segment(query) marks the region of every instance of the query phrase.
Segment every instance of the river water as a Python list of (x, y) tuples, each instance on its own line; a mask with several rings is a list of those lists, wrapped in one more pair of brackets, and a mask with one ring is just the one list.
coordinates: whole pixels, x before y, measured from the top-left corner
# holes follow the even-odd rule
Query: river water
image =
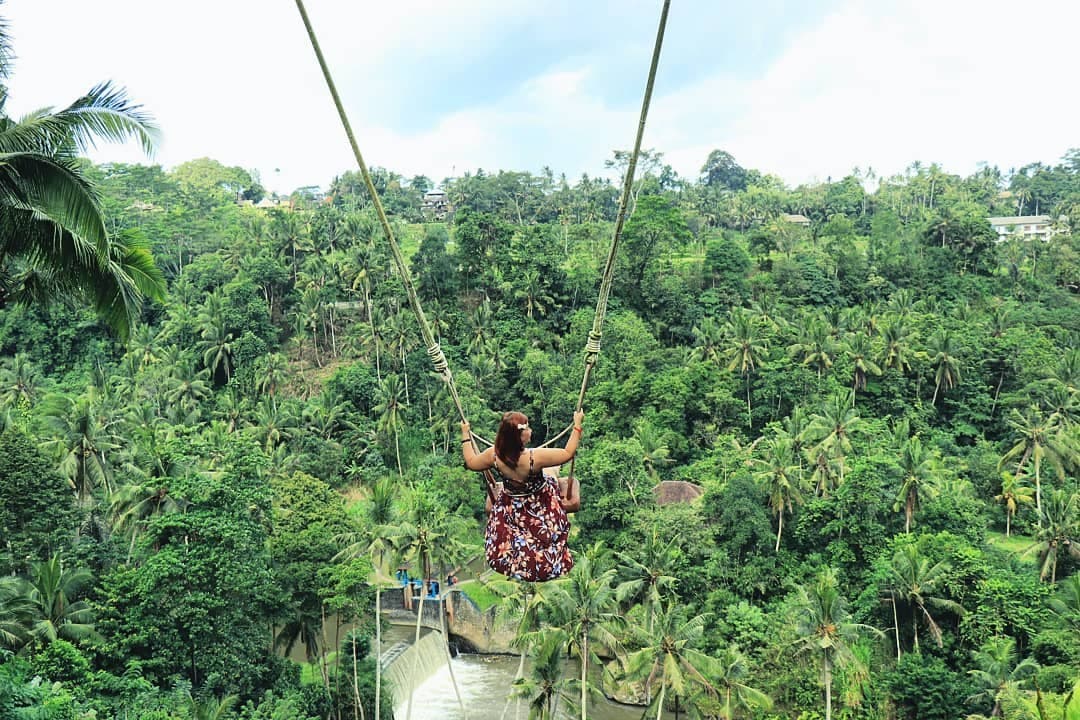
[[(453, 672), (470, 720), (525, 720), (528, 716), (527, 703), (522, 700), (520, 714), (515, 715), (516, 700), (511, 700), (504, 717), (503, 712), (519, 662), (514, 656), (461, 654), (453, 660)], [(462, 714), (455, 695), (449, 671), (444, 663), (416, 687), (413, 703), (412, 720), (464, 720), (466, 716)], [(625, 706), (603, 701), (593, 701), (588, 708), (588, 717), (592, 720), (639, 720), (645, 708)], [(407, 696), (396, 705), (395, 720), (405, 720)], [(558, 717), (570, 720), (575, 717), (566, 706)], [(568, 674), (578, 672), (572, 662), (567, 669)], [(673, 714), (663, 713), (662, 718), (672, 718)]]

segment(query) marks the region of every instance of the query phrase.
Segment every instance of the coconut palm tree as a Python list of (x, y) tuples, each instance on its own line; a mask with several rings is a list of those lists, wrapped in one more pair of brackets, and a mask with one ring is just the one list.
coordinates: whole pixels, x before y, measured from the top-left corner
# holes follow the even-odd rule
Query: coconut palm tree
[[(958, 615), (964, 614), (964, 608), (957, 603), (936, 594), (951, 571), (951, 566), (943, 560), (933, 565), (923, 553), (919, 543), (909, 542), (900, 547), (888, 564), (888, 577), (887, 586), (893, 602), (907, 605), (911, 612), (914, 652), (920, 653), (918, 627), (921, 616), (938, 646), (942, 647), (942, 635), (940, 627), (930, 612), (931, 607), (948, 611)], [(899, 625), (894, 628), (899, 639)]]
[(693, 343), (690, 354), (691, 360), (719, 363), (724, 341), (723, 328), (713, 317), (704, 317), (699, 325), (692, 327)]
[(394, 443), (397, 468), (399, 477), (403, 477), (403, 471), (401, 461), (399, 436), (403, 421), (403, 414), (406, 406), (403, 401), (401, 384), (397, 375), (392, 373), (387, 375), (377, 385), (375, 396), (376, 403), (373, 410), (378, 415), (378, 430), (385, 436), (392, 435)]
[(1045, 416), (1037, 406), (1029, 406), (1025, 412), (1014, 409), (1010, 412), (1007, 422), (1017, 441), (1002, 457), (998, 466), (1000, 470), (1006, 463), (1017, 460), (1017, 476), (1023, 472), (1029, 461), (1034, 471), (1036, 508), (1041, 516), (1042, 504), (1041, 470), (1043, 461), (1049, 462), (1056, 472), (1059, 479), (1064, 479), (1066, 464), (1072, 465), (1080, 461), (1080, 454), (1068, 435), (1062, 432), (1061, 417), (1054, 413)]
[(563, 650), (567, 642), (566, 632), (559, 628), (546, 628), (540, 632), (534, 644), (531, 654), (533, 661), (529, 678), (519, 676), (514, 682), (513, 697), (527, 699), (529, 708), (528, 720), (555, 720), (565, 684), (563, 673)]
[(647, 534), (638, 552), (615, 552), (618, 561), (616, 595), (617, 600), (625, 606), (641, 605), (646, 609), (646, 631), (651, 633), (655, 614), (660, 608), (664, 599), (674, 594), (678, 580), (674, 574), (674, 566), (681, 553), (677, 545), (677, 538), (662, 539), (658, 526), (654, 525)]
[(814, 452), (826, 454), (838, 460), (839, 466), (839, 482), (843, 483), (844, 467), (844, 459), (852, 451), (851, 438), (861, 431), (861, 420), (854, 408), (851, 400), (852, 390), (834, 394), (818, 414), (813, 415), (807, 429), (807, 436), (817, 442)]
[(980, 688), (978, 692), (968, 697), (968, 702), (977, 702), (992, 703), (993, 706), (990, 717), (999, 717), (1002, 713), (1001, 701), (1003, 693), (1010, 689), (1018, 688), (1038, 671), (1039, 665), (1033, 660), (1029, 658), (1018, 659), (1014, 639), (1010, 637), (994, 637), (987, 640), (978, 651), (971, 653), (977, 667), (968, 671)]
[(1004, 504), (1006, 513), (1006, 534), (1008, 538), (1011, 534), (1011, 523), (1021, 505), (1034, 502), (1034, 489), (1026, 484), (1026, 477), (1022, 475), (1014, 475), (1004, 470), (1001, 474), (1002, 478), (1002, 489), (1000, 494), (994, 496), (994, 500)]
[(227, 331), (223, 319), (219, 316), (201, 331), (201, 341), (197, 347), (202, 353), (203, 366), (209, 371), (211, 377), (215, 379), (217, 385), (227, 384), (232, 374), (233, 366), (233, 334)]
[(1035, 532), (1035, 542), (1024, 551), (1024, 553), (1036, 552), (1040, 567), (1040, 579), (1046, 580), (1049, 575), (1050, 583), (1056, 583), (1056, 573), (1059, 561), (1063, 555), (1080, 560), (1080, 493), (1055, 490), (1049, 494), (1040, 514), (1040, 523)]
[(335, 562), (358, 557), (370, 557), (372, 565), (372, 576), (368, 582), (375, 587), (375, 628), (376, 632), (374, 653), (376, 658), (375, 717), (380, 718), (382, 679), (381, 589), (384, 585), (381, 573), (396, 552), (392, 540), (398, 535), (394, 524), (394, 503), (397, 496), (397, 483), (387, 478), (382, 478), (373, 485), (369, 496), (362, 506), (357, 531), (338, 539), (345, 547), (333, 558)]
[(669, 449), (660, 437), (660, 432), (649, 420), (644, 418), (637, 421), (634, 425), (634, 437), (642, 448), (642, 462), (647, 473), (654, 483), (660, 483), (659, 466), (670, 464), (674, 462), (669, 456)]
[(928, 495), (933, 496), (940, 468), (937, 456), (928, 448), (924, 447), (918, 436), (912, 436), (904, 442), (900, 460), (900, 465), (903, 472), (903, 480), (893, 510), (898, 510), (903, 506), (905, 517), (905, 533), (909, 533), (914, 514), (919, 509), (922, 496)]
[(1057, 595), (1049, 600), (1049, 607), (1065, 627), (1073, 630), (1080, 636), (1080, 573), (1074, 573), (1061, 582)]
[(778, 526), (775, 552), (779, 551), (783, 527), (784, 512), (792, 513), (794, 504), (802, 504), (802, 475), (797, 456), (790, 439), (783, 437), (775, 437), (765, 444), (765, 457), (754, 461), (758, 469), (755, 475), (759, 483), (766, 491), (768, 503), (778, 521)]
[(881, 368), (870, 357), (872, 350), (870, 337), (860, 332), (849, 336), (845, 348), (851, 360), (853, 368), (852, 393), (852, 405), (855, 401), (855, 391), (865, 390), (869, 375), (878, 376), (882, 374)]
[(669, 694), (675, 705), (675, 716), (679, 716), (679, 704), (699, 694), (715, 699), (720, 695), (712, 678), (719, 674), (718, 662), (697, 648), (703, 640), (706, 617), (699, 614), (687, 620), (678, 602), (670, 601), (661, 610), (651, 633), (638, 626), (630, 626), (631, 642), (641, 647), (627, 656), (625, 662), (627, 679), (642, 681), (650, 698), (646, 714), (655, 708), (655, 717), (659, 720)]
[(935, 390), (931, 404), (936, 405), (938, 394), (951, 389), (961, 380), (959, 359), (955, 356), (955, 347), (951, 333), (943, 329), (935, 332), (930, 339), (931, 364), (935, 372)]
[(728, 645), (722, 649), (715, 661), (714, 684), (719, 696), (717, 706), (708, 710), (709, 715), (726, 720), (734, 720), (741, 710), (750, 713), (761, 710), (768, 710), (772, 708), (772, 700), (763, 692), (747, 684), (749, 672), (749, 664), (745, 655), (735, 645)]
[(128, 559), (130, 563), (136, 541), (151, 519), (158, 515), (184, 511), (188, 505), (188, 501), (172, 494), (167, 486), (155, 483), (147, 485), (129, 484), (117, 489), (110, 497), (109, 519), (110, 525), (114, 532), (125, 534), (130, 537)]
[(40, 394), (42, 385), (42, 377), (39, 371), (33, 365), (25, 353), (18, 353), (12, 358), (5, 358), (0, 366), (0, 406), (13, 407), (23, 404), (28, 406), (37, 400)]
[(53, 555), (49, 560), (30, 563), (30, 579), (23, 582), (23, 594), (29, 605), (31, 615), (30, 636), (36, 642), (43, 645), (60, 638), (74, 642), (98, 637), (93, 627), (93, 611), (86, 601), (74, 599), (93, 582), (93, 577), (89, 570), (81, 568), (74, 570), (66, 570), (58, 555)]
[(90, 502), (95, 489), (100, 487), (111, 493), (112, 487), (112, 467), (109, 455), (119, 447), (111, 428), (114, 423), (102, 415), (90, 396), (82, 396), (75, 400), (63, 395), (51, 395), (45, 401), (44, 413), (46, 425), (52, 430), (54, 437), (43, 444), (55, 452), (61, 471), (67, 478), (79, 501), (85, 504)]
[(881, 635), (880, 631), (872, 627), (851, 622), (845, 599), (839, 590), (835, 570), (826, 568), (810, 584), (797, 586), (795, 602), (793, 608), (796, 632), (798, 636), (798, 651), (812, 654), (821, 665), (821, 682), (824, 690), (825, 720), (832, 720), (832, 696), (833, 674), (836, 667), (857, 661), (851, 649), (856, 639), (863, 634)]
[(581, 667), (580, 686), (580, 708), (582, 720), (587, 720), (588, 669), (591, 661), (598, 659), (598, 655), (591, 643), (598, 643), (610, 649), (618, 646), (616, 631), (625, 626), (625, 617), (618, 612), (616, 591), (612, 584), (616, 575), (615, 567), (606, 567), (606, 557), (600, 546), (594, 546), (580, 558), (570, 574), (554, 582), (554, 586), (545, 599), (549, 623), (566, 631), (570, 651), (579, 658)]
[(0, 308), (8, 301), (35, 302), (68, 299), (85, 301), (125, 340), (139, 315), (144, 297), (160, 300), (164, 295), (164, 281), (144, 238), (134, 233), (109, 234), (96, 190), (77, 159), (100, 140), (111, 142), (137, 141), (148, 155), (153, 152), (158, 132), (148, 115), (128, 98), (126, 91), (107, 82), (96, 86), (63, 109), (41, 108), (15, 121), (6, 114), (8, 90), (3, 82), (10, 76), (12, 52), (6, 25), (0, 27), (0, 279)]
[(886, 369), (895, 369), (903, 374), (910, 372), (913, 353), (910, 347), (910, 334), (902, 318), (897, 318), (883, 327), (883, 347), (880, 366)]
[(741, 309), (733, 309), (723, 329), (726, 345), (722, 354), (727, 363), (727, 370), (731, 372), (737, 370), (745, 380), (748, 418), (748, 429), (752, 429), (752, 414), (750, 388), (750, 376), (761, 363), (766, 349), (752, 314)]
[(802, 364), (815, 369), (820, 380), (824, 371), (832, 367), (835, 357), (835, 344), (829, 326), (818, 317), (809, 317), (800, 325), (798, 341), (789, 348), (789, 353), (792, 358), (802, 358)]

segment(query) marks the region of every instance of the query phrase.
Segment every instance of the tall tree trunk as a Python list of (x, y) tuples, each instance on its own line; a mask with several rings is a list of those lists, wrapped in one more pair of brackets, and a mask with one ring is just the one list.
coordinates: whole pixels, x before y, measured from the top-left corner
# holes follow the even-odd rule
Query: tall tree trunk
[(581, 671), (581, 716), (582, 720), (587, 720), (587, 691), (586, 687), (588, 656), (588, 629), (583, 631), (582, 644)]
[[(421, 590), (417, 613), (414, 643), (413, 647), (415, 656), (412, 677), (416, 677), (419, 671), (420, 659), (419, 647), (421, 625), (424, 603), (424, 598), (426, 594), (422, 586)], [(414, 689), (410, 682), (410, 690), (406, 713), (406, 720), (411, 720), (412, 706), (413, 708)]]
[(375, 652), (376, 658), (375, 697), (375, 720), (381, 720), (381, 687), (382, 671), (381, 624), (381, 587), (378, 583), (378, 579), (376, 576), (376, 610), (375, 614), (376, 626), (376, 641)]
[(353, 680), (354, 702), (354, 720), (358, 720), (364, 717), (364, 713), (360, 698), (358, 683), (356, 640), (354, 633), (352, 639)]
[(752, 432), (752, 416), (751, 399), (750, 388), (749, 373), (746, 376), (746, 395), (747, 399), (748, 421), (748, 430)]
[(439, 599), (439, 608), (441, 629), (443, 637), (442, 643), (445, 650), (448, 671), (450, 676), (453, 688), (464, 720), (468, 720), (468, 713), (462, 699), (460, 692), (454, 673), (449, 645), (449, 637), (448, 626), (446, 622), (446, 606), (449, 596), (449, 589), (444, 591)]
[(894, 619), (894, 627), (897, 655), (897, 660), (899, 660), (901, 656), (901, 650), (899, 634), (899, 627), (895, 593), (890, 592), (890, 596)]
[(826, 652), (823, 663), (823, 678), (825, 686), (825, 693), (826, 705), (825, 720), (831, 720), (832, 702), (832, 696), (831, 685), (832, 677), (831, 658)]
[(781, 510), (778, 514), (778, 529), (776, 543), (774, 551), (778, 553), (780, 545), (781, 540), (781, 536), (783, 524), (783, 509), (781, 506)]

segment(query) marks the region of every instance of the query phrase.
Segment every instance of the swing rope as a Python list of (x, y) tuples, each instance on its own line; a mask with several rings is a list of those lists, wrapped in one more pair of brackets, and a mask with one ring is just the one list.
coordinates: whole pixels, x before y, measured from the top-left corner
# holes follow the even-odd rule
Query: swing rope
[[(295, 1), (348, 140), (386, 239), (391, 249), (393, 260), (408, 297), (410, 306), (417, 320), (426, 349), (436, 371), (443, 380), (463, 422), (468, 421), (446, 357), (437, 341), (425, 316), (403, 256), (354, 134), (302, 0)], [(583, 378), (575, 411), (582, 409), (585, 395), (591, 374), (600, 354), (603, 324), (613, 278), (618, 248), (630, 201), (633, 182), (655, 80), (671, 0), (664, 0), (653, 52), (634, 145), (626, 171), (611, 244), (604, 269), (592, 328), (586, 341)], [(494, 500), (494, 478), (485, 470), (488, 494)], [(550, 445), (568, 433), (573, 424), (543, 445)], [(479, 436), (471, 434), (474, 450)], [(570, 477), (573, 482), (573, 458)]]

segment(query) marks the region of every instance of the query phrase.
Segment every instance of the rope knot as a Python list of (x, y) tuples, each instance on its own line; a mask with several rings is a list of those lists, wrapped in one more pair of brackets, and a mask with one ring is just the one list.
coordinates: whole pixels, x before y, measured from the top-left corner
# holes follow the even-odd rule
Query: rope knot
[(427, 353), (433, 364), (436, 371), (445, 376), (448, 375), (449, 367), (448, 362), (440, 346), (437, 342), (427, 348)]
[(602, 332), (594, 330), (589, 332), (589, 334), (586, 344), (585, 351), (587, 355), (598, 355), (600, 352), (600, 344), (602, 336)]

